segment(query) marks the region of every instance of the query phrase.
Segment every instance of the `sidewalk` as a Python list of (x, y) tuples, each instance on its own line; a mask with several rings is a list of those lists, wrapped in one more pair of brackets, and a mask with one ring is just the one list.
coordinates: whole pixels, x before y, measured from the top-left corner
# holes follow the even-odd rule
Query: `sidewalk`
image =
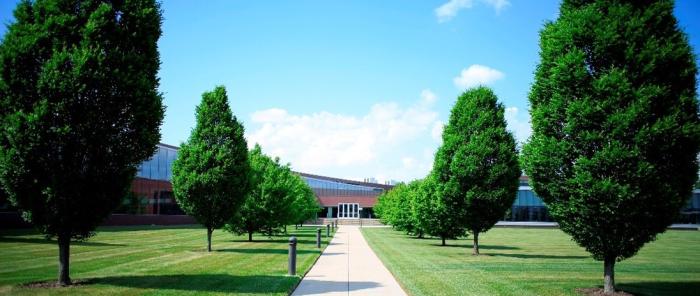
[(341, 225), (329, 245), (312, 268), (303, 279), (292, 295), (400, 295), (406, 295), (389, 271), (385, 267), (368, 245), (357, 226), (351, 226)]

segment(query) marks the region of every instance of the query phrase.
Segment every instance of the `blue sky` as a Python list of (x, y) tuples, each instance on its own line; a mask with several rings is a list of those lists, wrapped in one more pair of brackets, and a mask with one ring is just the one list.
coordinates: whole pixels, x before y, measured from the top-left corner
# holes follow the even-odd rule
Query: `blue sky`
[[(507, 108), (508, 125), (522, 142), (529, 134), (527, 95), (538, 59), (538, 33), (545, 21), (556, 19), (560, 1), (477, 0), (395, 1), (202, 1), (166, 0), (162, 6), (164, 15), (163, 36), (159, 42), (162, 65), (159, 75), (167, 109), (162, 129), (162, 142), (177, 145), (187, 138), (194, 124), (194, 108), (200, 101), (201, 93), (220, 85), (226, 86), (233, 112), (244, 124), (249, 144), (260, 143), (266, 153), (278, 156), (297, 170), (343, 178), (359, 179), (374, 177), (380, 180), (409, 180), (422, 177), (430, 170), (434, 152), (440, 143), (439, 133), (457, 96), (466, 87), (479, 83), (490, 85)], [(684, 0), (676, 2), (676, 14), (697, 55), (700, 47), (700, 1)], [(12, 11), (16, 1), (1, 1), (0, 6), (0, 22), (6, 24), (12, 21)]]

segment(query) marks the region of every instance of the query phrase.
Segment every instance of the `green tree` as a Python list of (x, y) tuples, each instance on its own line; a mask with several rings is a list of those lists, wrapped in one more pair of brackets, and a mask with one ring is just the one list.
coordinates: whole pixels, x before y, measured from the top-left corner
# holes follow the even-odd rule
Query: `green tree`
[(21, 212), (23, 217), (49, 237), (57, 237), (59, 249), (58, 284), (71, 285), (69, 273), (70, 241), (90, 238), (95, 228), (119, 203), (128, 190), (138, 164), (152, 155), (159, 140), (159, 127), (162, 121), (164, 109), (158, 87), (157, 73), (160, 62), (156, 44), (161, 34), (161, 12), (158, 4), (153, 0), (131, 1), (75, 1), (37, 0), (20, 2), (14, 11), (15, 23), (10, 24), (0, 47), (0, 181), (10, 200)]
[(520, 171), (515, 141), (511, 133), (506, 130), (503, 105), (499, 103), (494, 93), (487, 87), (478, 87), (466, 91), (459, 97), (451, 112), (451, 115), (443, 133), (443, 144), (437, 152), (434, 167), (437, 179), (441, 186), (441, 197), (445, 205), (459, 210), (458, 216), (463, 226), (473, 234), (473, 255), (479, 255), (479, 234), (489, 230), (504, 214), (512, 204), (516, 196)]
[(246, 198), (245, 203), (237, 215), (227, 224), (226, 229), (237, 234), (248, 233), (248, 239), (252, 242), (252, 235), (255, 231), (271, 235), (290, 223), (294, 223), (294, 216), (296, 196), (298, 183), (295, 183), (295, 176), (288, 165), (281, 165), (278, 158), (273, 159), (263, 153), (258, 144), (250, 152), (251, 172), (251, 183), (252, 187)]
[(250, 187), (250, 167), (246, 141), (244, 137), (244, 128), (232, 114), (228, 102), (228, 98), (224, 86), (218, 86), (211, 92), (205, 92), (202, 96), (202, 101), (196, 109), (196, 126), (187, 141), (180, 146), (177, 159), (173, 163), (173, 175), (172, 179), (173, 189), (177, 202), (185, 212), (198, 220), (207, 230), (207, 250), (211, 252), (211, 236), (214, 229), (222, 227), (236, 212), (244, 201)]
[(664, 231), (685, 203), (697, 178), (700, 134), (696, 88), (696, 62), (685, 35), (679, 28), (673, 13), (673, 1), (567, 1), (562, 3), (558, 20), (546, 24), (540, 35), (540, 61), (529, 97), (534, 134), (524, 148), (524, 166), (534, 189), (547, 205), (550, 213), (564, 231), (598, 260), (604, 261), (604, 293), (614, 293), (614, 264), (635, 255), (642, 246)]
[(455, 239), (465, 236), (466, 232), (458, 219), (457, 209), (447, 206), (439, 193), (438, 194), (440, 184), (436, 180), (435, 176), (432, 173), (421, 181), (414, 198), (412, 206), (412, 212), (418, 228), (425, 232), (428, 235), (440, 238), (444, 247), (446, 239)]
[(394, 188), (384, 192), (379, 196), (374, 211), (380, 218), (383, 223), (392, 225), (395, 229), (419, 236), (422, 236), (422, 232), (417, 228), (417, 224), (411, 211), (412, 205), (412, 200), (418, 184), (419, 183), (415, 181), (409, 184), (401, 183), (397, 184)]
[(296, 225), (300, 225), (305, 221), (314, 218), (319, 211), (321, 211), (321, 207), (310, 186), (297, 174), (290, 174), (292, 181), (292, 190), (291, 194), (295, 197), (292, 207), (292, 216), (288, 223), (293, 223)]

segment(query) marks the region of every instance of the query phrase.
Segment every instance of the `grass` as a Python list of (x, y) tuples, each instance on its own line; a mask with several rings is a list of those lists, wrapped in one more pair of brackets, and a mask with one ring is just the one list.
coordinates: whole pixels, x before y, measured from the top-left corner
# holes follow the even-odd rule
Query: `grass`
[[(410, 295), (577, 295), (576, 288), (590, 288), (603, 286), (603, 263), (592, 259), (584, 249), (578, 246), (565, 234), (557, 229), (495, 228), (479, 236), (482, 256), (471, 256), (472, 248), (471, 240), (448, 241), (448, 246), (441, 247), (438, 239), (416, 239), (388, 228), (363, 228), (363, 234), (371, 247)], [(700, 231), (667, 231), (654, 242), (648, 244), (634, 257), (616, 264), (616, 288), (638, 295), (698, 295), (700, 288)]]
[[(54, 241), (47, 241), (39, 234), (26, 230), (0, 231), (0, 295), (68, 295), (78, 294), (101, 295), (222, 295), (240, 295), (245, 294), (268, 295), (287, 295), (300, 281), (301, 276), (287, 276), (288, 236), (277, 236), (270, 238), (260, 235), (254, 236), (254, 242), (247, 242), (247, 235), (238, 236), (219, 230), (215, 231), (212, 240), (212, 253), (206, 252), (206, 230), (198, 226), (176, 227), (145, 226), (141, 227), (107, 227), (99, 229), (96, 236), (83, 243), (71, 243), (71, 278), (85, 284), (64, 288), (29, 288), (22, 284), (39, 281), (56, 280), (58, 247)], [(289, 231), (298, 238), (297, 273), (303, 275), (312, 265), (321, 253), (315, 246), (315, 227), (300, 228), (288, 227)], [(322, 248), (327, 245), (328, 239), (324, 239)]]

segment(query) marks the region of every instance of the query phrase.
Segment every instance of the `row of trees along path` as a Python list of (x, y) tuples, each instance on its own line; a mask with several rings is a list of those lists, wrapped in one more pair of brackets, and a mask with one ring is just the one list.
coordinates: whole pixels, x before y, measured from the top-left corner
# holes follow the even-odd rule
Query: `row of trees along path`
[[(630, 257), (667, 228), (686, 200), (697, 178), (700, 131), (696, 85), (697, 68), (687, 37), (678, 27), (671, 1), (563, 0), (557, 20), (546, 24), (540, 34), (540, 60), (529, 97), (534, 134), (522, 149), (521, 161), (532, 185), (562, 229), (604, 265), (604, 293), (614, 293), (614, 264)], [(59, 285), (69, 285), (70, 240), (89, 238), (99, 224), (126, 195), (138, 165), (154, 153), (164, 112), (157, 75), (160, 63), (157, 47), (162, 19), (160, 7), (154, 0), (112, 1), (86, 0), (79, 5), (55, 0), (20, 1), (0, 47), (0, 184), (10, 202), (43, 233), (59, 241)], [(519, 171), (514, 141), (505, 128), (502, 107), (491, 90), (482, 87), (465, 91), (454, 107), (431, 173), (425, 179), (400, 186), (382, 196), (376, 210), (395, 226), (417, 234), (451, 238), (473, 232), (478, 255), (478, 234), (488, 230), (513, 200)], [(182, 151), (188, 157), (177, 160), (176, 197), (188, 213), (195, 215), (211, 235), (214, 228), (229, 224), (232, 231), (247, 232), (256, 227), (241, 227), (248, 200), (284, 199), (274, 185), (254, 180), (271, 174), (264, 168), (271, 167), (287, 172), (286, 166), (245, 149), (242, 127), (230, 113), (222, 87), (204, 95), (198, 111), (198, 125)], [(259, 225), (259, 230), (270, 233), (284, 224), (279, 221)], [(294, 206), (312, 205), (295, 199)], [(396, 204), (412, 210), (398, 212)], [(247, 172), (254, 178), (236, 178)], [(200, 203), (224, 205), (215, 208)], [(222, 110), (206, 110), (216, 105)], [(258, 158), (262, 164), (250, 163)]]
[(281, 164), (278, 158), (273, 159), (263, 154), (258, 144), (248, 152), (243, 127), (233, 115), (228, 104), (228, 98), (225, 88), (221, 86), (202, 95), (202, 103), (196, 107), (196, 126), (188, 140), (182, 144), (178, 156), (173, 165), (173, 188), (177, 202), (187, 214), (194, 217), (207, 228), (207, 250), (211, 252), (211, 237), (213, 230), (222, 227), (231, 232), (238, 234), (247, 233), (250, 242), (254, 232), (262, 232), (270, 236), (281, 231), (286, 232), (286, 225), (299, 224), (315, 215), (321, 209), (311, 189), (303, 179), (292, 171), (288, 165)]
[(425, 234), (441, 238), (443, 246), (446, 240), (465, 236), (468, 232), (473, 234), (473, 255), (479, 255), (479, 234), (489, 230), (500, 219), (513, 203), (518, 187), (520, 172), (515, 141), (513, 135), (507, 131), (504, 116), (504, 106), (498, 102), (493, 91), (485, 87), (478, 87), (467, 91), (458, 97), (442, 135), (443, 143), (436, 154), (432, 172), (424, 179), (398, 185), (392, 190), (381, 195), (375, 210), (383, 220), (398, 229), (403, 230), (421, 237)]
[[(521, 161), (535, 192), (544, 200), (551, 215), (559, 224), (560, 228), (597, 260), (603, 261), (604, 294), (614, 294), (614, 263), (634, 256), (640, 248), (666, 230), (686, 202), (697, 179), (700, 126), (696, 88), (697, 69), (692, 51), (673, 14), (673, 1), (663, 1), (563, 0), (557, 21), (547, 22), (540, 34), (540, 60), (529, 97), (533, 134), (523, 148)], [(489, 89), (481, 87), (468, 90), (458, 98), (443, 134), (443, 145), (438, 150), (432, 172), (424, 179), (401, 185), (380, 197), (377, 213), (396, 228), (420, 236), (427, 234), (445, 239), (459, 237), (470, 231), (474, 238), (474, 254), (478, 254), (478, 235), (492, 227), (512, 204), (517, 186), (519, 169), (512, 137), (504, 128), (503, 109)]]
[[(71, 240), (84, 240), (93, 235), (96, 228), (127, 195), (139, 164), (153, 155), (160, 138), (159, 127), (162, 123), (164, 111), (157, 75), (160, 63), (157, 42), (161, 35), (161, 8), (155, 0), (111, 1), (86, 0), (77, 5), (72, 1), (39, 0), (20, 2), (14, 12), (15, 22), (10, 24), (0, 47), (0, 184), (7, 199), (22, 213), (22, 217), (49, 237), (57, 237), (59, 252), (58, 285), (70, 285), (69, 266)], [(287, 224), (300, 223), (317, 212), (319, 206), (310, 188), (286, 166), (261, 154), (259, 146), (249, 153), (243, 134), (243, 126), (232, 116), (225, 90), (220, 86), (213, 91), (204, 93), (201, 104), (197, 108), (197, 125), (189, 139), (181, 148), (173, 169), (173, 186), (178, 204), (207, 228), (207, 249), (211, 251), (211, 235), (214, 229), (224, 226), (232, 230), (261, 231), (270, 234)], [(241, 225), (256, 218), (263, 222), (253, 227)], [(270, 215), (272, 211), (285, 215)]]

